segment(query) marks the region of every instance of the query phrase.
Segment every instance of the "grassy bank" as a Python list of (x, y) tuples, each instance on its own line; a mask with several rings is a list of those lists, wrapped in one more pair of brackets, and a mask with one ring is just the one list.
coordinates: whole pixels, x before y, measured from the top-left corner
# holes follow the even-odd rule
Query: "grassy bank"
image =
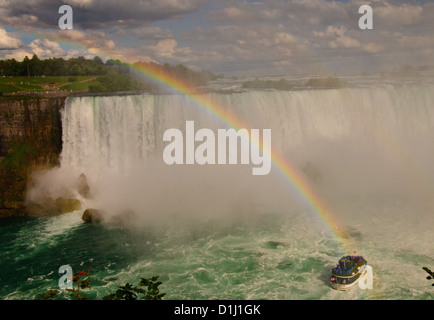
[(16, 94), (26, 92), (33, 93), (44, 92), (75, 91), (88, 91), (89, 87), (90, 86), (98, 84), (96, 80), (97, 76), (54, 76), (50, 77), (0, 77), (0, 92), (4, 94)]

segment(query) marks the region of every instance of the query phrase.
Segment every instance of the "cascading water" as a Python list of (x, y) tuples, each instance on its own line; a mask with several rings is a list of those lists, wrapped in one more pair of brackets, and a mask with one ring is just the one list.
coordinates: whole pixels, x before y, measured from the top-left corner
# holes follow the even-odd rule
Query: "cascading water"
[[(434, 150), (430, 143), (434, 137), (434, 111), (430, 109), (434, 102), (431, 87), (387, 87), (374, 89), (357, 89), (287, 92), (249, 92), (234, 94), (209, 94), (212, 102), (228, 109), (251, 128), (270, 128), (272, 132), (272, 149), (310, 178), (316, 191), (326, 198), (371, 195), (375, 196), (390, 195), (407, 197), (411, 194), (428, 196), (424, 201), (430, 201), (430, 195), (434, 188), (434, 170), (430, 167)], [(238, 190), (252, 191), (257, 187), (262, 194), (267, 184), (269, 204), (274, 203), (280, 194), (285, 198), (294, 198), (289, 189), (279, 193), (282, 183), (273, 179), (280, 174), (278, 168), (274, 168), (271, 177), (249, 177), (246, 166), (168, 166), (163, 163), (163, 133), (170, 128), (185, 128), (185, 120), (193, 120), (197, 129), (208, 128), (216, 130), (225, 126), (195, 102), (179, 95), (143, 95), (116, 97), (86, 97), (71, 99), (63, 112), (64, 140), (61, 168), (69, 172), (84, 173), (96, 187), (95, 191), (107, 196), (106, 186), (116, 184), (113, 192), (119, 193), (121, 188), (128, 193), (136, 191), (139, 186), (143, 188), (133, 197), (145, 199), (147, 194), (159, 195), (172, 185), (172, 190), (165, 194), (166, 201), (184, 189), (194, 189), (197, 184), (201, 184), (200, 190), (194, 190), (204, 197), (209, 190), (210, 198), (225, 199)], [(109, 199), (120, 201), (115, 194), (110, 194)], [(159, 185), (162, 178), (166, 179), (165, 184)], [(135, 199), (127, 199), (132, 205)], [(147, 202), (139, 204), (146, 207)], [(314, 170), (316, 177), (309, 170)]]
[[(54, 197), (67, 194), (78, 197), (86, 207), (98, 208), (113, 216), (128, 211), (134, 228), (119, 228), (115, 225), (89, 225), (79, 222), (83, 211), (34, 221), (22, 226), (20, 232), (37, 240), (34, 248), (21, 239), (3, 250), (2, 257), (20, 250), (18, 261), (5, 260), (13, 267), (22, 262), (49, 256), (43, 267), (28, 277), (35, 285), (27, 284), (28, 290), (3, 289), (2, 296), (11, 298), (34, 295), (43, 286), (50, 286), (48, 279), (57, 277), (56, 271), (60, 265), (69, 264), (75, 269), (93, 269), (95, 278), (95, 297), (99, 298), (117, 286), (153, 274), (160, 275), (167, 298), (178, 299), (264, 299), (428, 298), (431, 290), (421, 267), (434, 255), (432, 246), (433, 234), (429, 227), (434, 221), (432, 194), (434, 190), (434, 145), (434, 88), (431, 84), (303, 91), (255, 91), (227, 94), (207, 93), (207, 99), (228, 110), (251, 128), (272, 129), (271, 148), (304, 176), (312, 189), (331, 209), (334, 216), (346, 229), (347, 240), (355, 243), (374, 271), (374, 290), (357, 289), (344, 293), (331, 290), (327, 282), (331, 268), (343, 252), (326, 226), (298, 192), (296, 187), (275, 165), (268, 176), (251, 176), (251, 165), (167, 165), (163, 162), (164, 132), (171, 128), (185, 129), (185, 121), (194, 120), (196, 129), (207, 128), (215, 131), (226, 126), (193, 99), (180, 95), (144, 95), (69, 98), (62, 113), (63, 147), (60, 166), (41, 176), (35, 188), (28, 192), (29, 199), (35, 199), (42, 194)], [(92, 192), (92, 199), (82, 199), (74, 189), (75, 180), (84, 172)], [(77, 241), (86, 249), (75, 248)]]

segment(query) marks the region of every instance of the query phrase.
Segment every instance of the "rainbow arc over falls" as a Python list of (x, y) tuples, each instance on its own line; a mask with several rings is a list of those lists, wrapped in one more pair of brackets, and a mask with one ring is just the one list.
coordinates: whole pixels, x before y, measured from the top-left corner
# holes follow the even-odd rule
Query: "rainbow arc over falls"
[[(315, 214), (327, 227), (345, 252), (349, 254), (355, 249), (348, 239), (336, 218), (333, 215), (325, 202), (318, 196), (305, 178), (292, 164), (270, 148), (263, 147), (260, 140), (253, 141), (255, 146), (263, 152), (263, 155), (271, 158), (272, 166), (277, 169), (286, 182), (308, 205)], [(243, 128), (249, 129), (248, 125), (244, 123), (226, 108), (212, 100), (207, 94), (203, 94), (186, 82), (166, 73), (158, 65), (148, 64), (137, 64), (132, 67), (132, 72), (136, 75), (160, 85), (174, 93), (180, 94), (190, 99), (197, 107), (205, 110), (210, 114), (220, 120), (224, 125), (238, 130)]]

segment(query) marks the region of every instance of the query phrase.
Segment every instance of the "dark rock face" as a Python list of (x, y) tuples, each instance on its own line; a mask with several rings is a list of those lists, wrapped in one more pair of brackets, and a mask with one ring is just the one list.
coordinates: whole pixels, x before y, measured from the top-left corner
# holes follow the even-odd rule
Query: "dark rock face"
[(55, 199), (47, 198), (42, 203), (38, 203), (30, 202), (32, 203), (27, 203), (26, 208), (26, 212), (30, 215), (39, 217), (43, 216), (61, 214), (83, 209), (80, 201), (76, 199), (68, 198), (59, 198)]
[(30, 99), (23, 97), (21, 98), (0, 98), (0, 217), (20, 215), (29, 215), (24, 206), (26, 189), (29, 181), (30, 174), (36, 169), (52, 167), (57, 165), (62, 146), (62, 130), (60, 110), (64, 107), (65, 97), (39, 98)]
[(88, 184), (86, 176), (83, 174), (81, 174), (77, 182), (77, 190), (80, 195), (84, 198), (86, 199), (90, 199), (91, 197), (90, 188)]
[(99, 223), (103, 221), (104, 219), (104, 212), (96, 209), (86, 209), (83, 214), (82, 219), (83, 220), (87, 222), (95, 223)]

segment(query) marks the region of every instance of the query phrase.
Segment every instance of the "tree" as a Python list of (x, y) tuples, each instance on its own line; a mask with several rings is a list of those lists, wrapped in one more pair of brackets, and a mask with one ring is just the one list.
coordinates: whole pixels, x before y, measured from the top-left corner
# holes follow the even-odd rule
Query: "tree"
[(68, 70), (66, 61), (62, 58), (51, 58), (45, 61), (45, 63), (44, 73), (48, 76), (62, 76), (67, 75), (69, 74), (69, 70)]
[(82, 74), (82, 70), (80, 66), (78, 64), (74, 64), (71, 68), (69, 74), (70, 72), (70, 75), (74, 76), (78, 76)]
[(7, 76), (19, 76), (21, 72), (21, 63), (12, 58), (5, 61), (4, 70), (4, 74)]
[(102, 300), (137, 300), (139, 294), (143, 295), (139, 298), (142, 300), (162, 300), (166, 293), (160, 293), (159, 287), (163, 282), (157, 281), (159, 276), (155, 276), (149, 279), (145, 278), (141, 278), (141, 280), (136, 287), (128, 283), (123, 286), (120, 286), (116, 293), (105, 296)]
[(89, 92), (95, 93), (100, 92), (112, 92), (131, 91), (140, 90), (144, 88), (128, 74), (118, 72), (114, 70), (111, 70), (105, 75), (97, 78), (97, 80), (100, 84), (92, 86), (89, 86)]
[(30, 60), (26, 55), (25, 58), (23, 60), (22, 66), (24, 69), (24, 74), (28, 76), (26, 77), (30, 77)]
[(93, 59), (93, 62), (97, 65), (103, 65), (103, 61), (102, 60), (99, 56), (95, 56)]
[(35, 53), (30, 61), (31, 76), (37, 76), (42, 74), (42, 65), (41, 61)]
[(88, 270), (88, 272), (85, 272), (81, 271), (76, 273), (73, 276), (73, 282), (77, 282), (77, 289), (72, 289), (71, 291), (73, 292), (72, 296), (75, 297), (80, 300), (86, 300), (89, 298), (86, 296), (82, 296), (80, 293), (80, 289), (82, 290), (88, 288), (90, 288), (90, 280), (86, 278), (87, 279), (83, 279), (83, 277), (85, 277), (91, 274)]

